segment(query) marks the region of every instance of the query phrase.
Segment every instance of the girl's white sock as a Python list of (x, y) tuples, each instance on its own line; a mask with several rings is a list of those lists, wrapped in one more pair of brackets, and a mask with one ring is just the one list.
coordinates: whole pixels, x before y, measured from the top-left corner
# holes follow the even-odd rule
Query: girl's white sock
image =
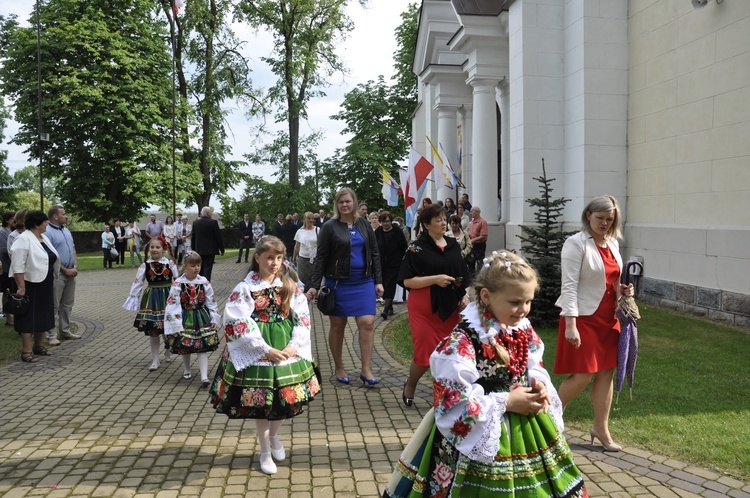
[(201, 377), (201, 381), (202, 380), (208, 379), (208, 360), (207, 353), (198, 353), (197, 356), (198, 364)]
[(150, 337), (150, 346), (153, 363), (159, 363), (159, 354), (160, 346), (161, 342), (159, 336), (155, 337)]
[(190, 354), (187, 354), (182, 356), (183, 361), (184, 373), (190, 373), (190, 363), (191, 359), (190, 358)]

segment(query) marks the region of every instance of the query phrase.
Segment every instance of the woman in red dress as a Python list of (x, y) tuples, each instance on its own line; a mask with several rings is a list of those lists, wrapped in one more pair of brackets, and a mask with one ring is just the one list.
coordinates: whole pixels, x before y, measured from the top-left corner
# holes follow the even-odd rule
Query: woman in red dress
[(578, 396), (593, 379), (591, 392), (594, 414), (594, 424), (590, 431), (591, 441), (598, 439), (606, 451), (619, 451), (622, 447), (615, 443), (610, 435), (608, 423), (613, 392), (613, 374), (616, 366), (620, 327), (615, 312), (617, 300), (621, 294), (633, 296), (633, 286), (618, 285), (622, 264), (618, 241), (621, 237), (621, 215), (619, 205), (613, 196), (600, 196), (593, 199), (582, 212), (583, 230), (567, 239), (563, 246), (561, 270), (562, 278), (561, 295), (556, 304), (561, 308), (554, 373), (559, 374), (572, 374), (564, 380), (559, 389), (559, 394), (564, 407)]
[(469, 302), (466, 293), (468, 274), (462, 258), (460, 244), (452, 237), (444, 237), (447, 225), (445, 209), (437, 204), (430, 204), (423, 208), (420, 216), (421, 234), (413, 243), (409, 245), (403, 258), (398, 278), (399, 282), (410, 291), (407, 300), (407, 307), (414, 349), (414, 354), (407, 380), (404, 385), (402, 400), (406, 406), (412, 406), (417, 385), (420, 379), (429, 368), (429, 358), (439, 342), (451, 334), (452, 330), (459, 322), (459, 313)]

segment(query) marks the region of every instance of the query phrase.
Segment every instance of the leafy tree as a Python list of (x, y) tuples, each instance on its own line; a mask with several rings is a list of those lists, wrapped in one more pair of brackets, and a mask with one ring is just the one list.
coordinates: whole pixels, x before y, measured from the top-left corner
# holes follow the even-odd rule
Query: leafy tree
[(399, 164), (407, 156), (411, 140), (411, 117), (417, 103), (417, 79), (412, 70), (412, 64), (416, 42), (418, 8), (415, 4), (409, 4), (401, 16), (402, 22), (396, 30), (398, 48), (394, 55), (394, 68), (393, 85), (387, 84), (382, 75), (376, 80), (361, 84), (346, 94), (341, 111), (332, 118), (346, 122), (346, 126), (341, 134), (353, 134), (344, 149), (335, 151), (340, 168), (334, 178), (337, 183), (350, 185), (366, 203), (375, 206), (384, 205), (381, 192), (382, 182), (381, 167), (385, 167), (394, 178), (398, 179)]
[(3, 93), (13, 101), (15, 118), (20, 124), (20, 131), (12, 141), (29, 147), (25, 151), (33, 158), (38, 159), (37, 141), (39, 132), (49, 132), (51, 139), (44, 151), (45, 176), (52, 174), (58, 178), (58, 192), (62, 200), (87, 219), (136, 216), (153, 200), (159, 169), (165, 165), (168, 151), (163, 142), (169, 128), (169, 60), (162, 23), (156, 22), (154, 4), (146, 0), (130, 0), (126, 7), (121, 3), (102, 0), (56, 0), (40, 5), (43, 129), (38, 131), (37, 99), (36, 20), (30, 19), (31, 27), (12, 29), (5, 43), (0, 78)]
[(562, 214), (565, 205), (571, 199), (561, 198), (553, 199), (551, 195), (554, 190), (551, 185), (555, 178), (547, 178), (545, 164), (542, 158), (542, 175), (533, 179), (539, 182), (540, 198), (525, 200), (529, 205), (535, 208), (535, 224), (531, 226), (521, 226), (523, 235), (519, 236), (522, 242), (523, 251), (529, 261), (536, 269), (540, 277), (540, 291), (536, 294), (534, 306), (531, 313), (534, 318), (534, 323), (552, 327), (556, 326), (559, 320), (559, 315), (555, 303), (560, 294), (561, 280), (561, 251), (565, 240), (575, 232), (567, 232), (562, 230), (562, 222), (557, 220)]
[[(14, 203), (10, 205), (10, 209), (19, 210), (23, 209), (36, 210), (40, 210), (40, 196), (38, 191), (18, 191), (15, 196)], [(52, 204), (45, 196), (43, 208), (41, 208), (45, 213)]]
[[(248, 104), (248, 114), (254, 114), (262, 105), (250, 84), (248, 60), (240, 54), (241, 44), (228, 25), (232, 2), (225, 0), (188, 0), (183, 15), (176, 16), (172, 8), (173, 0), (160, 0), (162, 10), (168, 19), (176, 74), (176, 83), (179, 99), (177, 112), (178, 130), (177, 147), (180, 152), (177, 184), (179, 200), (186, 203), (195, 203), (198, 208), (209, 205), (213, 194), (226, 192), (246, 177), (240, 170), (243, 163), (225, 159), (230, 150), (226, 143), (228, 132), (224, 121), (229, 110), (221, 106), (228, 100), (236, 99)], [(161, 200), (171, 199), (171, 176), (168, 189), (162, 189)]]
[(228, 198), (222, 199), (222, 223), (226, 226), (231, 226), (241, 219), (244, 212), (249, 212), (253, 220), (256, 213), (261, 214), (261, 218), (269, 225), (273, 224), (278, 213), (286, 214), (299, 213), (301, 219), (302, 213), (316, 209), (316, 192), (314, 178), (308, 177), (298, 189), (292, 189), (290, 184), (285, 181), (269, 182), (261, 177), (251, 177), (243, 198), (236, 200)]
[[(307, 118), (306, 107), (311, 98), (324, 95), (321, 88), (327, 84), (325, 78), (337, 72), (343, 72), (344, 68), (335, 51), (336, 45), (354, 27), (345, 13), (345, 7), (351, 0), (241, 0), (237, 7), (237, 14), (254, 28), (269, 32), (274, 37), (275, 47), (272, 54), (262, 59), (279, 79), (268, 93), (269, 101), (277, 106), (276, 122), (287, 122), (289, 141), (289, 186), (296, 191), (300, 186), (299, 166), (300, 120)], [(367, 0), (358, 0), (360, 4), (365, 4)]]

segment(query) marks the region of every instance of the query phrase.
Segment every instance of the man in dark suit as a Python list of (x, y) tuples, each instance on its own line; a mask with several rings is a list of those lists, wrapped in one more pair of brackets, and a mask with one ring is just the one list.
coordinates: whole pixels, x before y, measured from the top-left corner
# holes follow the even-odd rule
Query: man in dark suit
[(202, 262), (200, 274), (210, 281), (216, 253), (224, 254), (225, 250), (221, 233), (219, 228), (218, 221), (212, 219), (212, 211), (210, 207), (203, 207), (200, 214), (200, 218), (193, 223), (192, 236), (192, 244), (193, 248), (201, 257)]
[(250, 221), (249, 213), (244, 213), (243, 220), (238, 223), (237, 228), (239, 236), (239, 251), (236, 263), (240, 263), (243, 250), (245, 250), (245, 263), (248, 263), (249, 253), (249, 249), (253, 244), (253, 237), (252, 224)]
[(281, 238), (280, 236), (281, 232), (280, 231), (282, 227), (284, 224), (284, 216), (282, 213), (278, 213), (280, 214), (277, 214), (277, 219), (274, 225), (273, 224), (272, 234), (277, 237)]

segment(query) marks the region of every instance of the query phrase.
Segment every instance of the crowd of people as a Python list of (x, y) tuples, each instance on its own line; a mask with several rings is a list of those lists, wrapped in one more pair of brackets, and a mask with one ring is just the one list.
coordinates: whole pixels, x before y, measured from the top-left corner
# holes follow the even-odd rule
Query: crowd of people
[[(333, 213), (279, 214), (273, 228), (246, 213), (236, 227), (240, 243), (236, 263), (251, 261), (249, 272), (233, 290), (221, 316), (210, 280), (215, 256), (226, 251), (218, 224), (207, 206), (192, 225), (181, 215), (159, 222), (154, 215), (142, 231), (132, 219), (125, 227), (116, 219), (102, 231), (103, 266), (123, 265), (125, 251), (130, 250), (131, 265), (140, 260), (136, 278), (122, 307), (137, 312), (132, 326), (150, 339), (151, 353), (150, 371), (160, 369), (160, 350), (166, 361), (183, 356), (183, 378), (191, 379), (191, 356), (195, 354), (202, 383), (216, 411), (232, 418), (256, 419), (262, 472), (272, 475), (287, 455), (277, 436), (282, 421), (300, 414), (321, 390), (321, 372), (312, 353), (310, 305), (324, 289), (334, 295), (327, 334), (335, 386), (353, 382), (342, 358), (348, 317), (354, 317), (358, 334), (360, 366), (356, 379), (369, 389), (381, 383), (372, 366), (376, 302), (382, 298), (382, 319), (390, 317), (398, 289), (409, 291), (406, 301), (414, 352), (400, 398), (406, 407), (414, 406), (417, 383), (429, 369), (433, 373), (435, 404), (404, 451), (384, 496), (407, 496), (412, 489), (429, 490), (429, 495), (448, 493), (454, 485), (512, 496), (516, 489), (532, 487), (550, 496), (586, 496), (585, 486), (562, 435), (563, 410), (590, 382), (595, 421), (589, 432), (608, 451), (620, 451), (608, 428), (619, 328), (614, 309), (619, 295), (633, 296), (633, 286), (618, 285), (622, 264), (618, 242), (621, 237), (621, 212), (613, 196), (596, 197), (582, 210), (582, 230), (566, 240), (562, 252), (562, 287), (555, 373), (569, 375), (556, 390), (542, 364), (544, 346), (526, 317), (540, 281), (532, 265), (505, 249), (486, 254), (488, 227), (480, 208), (467, 200), (421, 203), (414, 231), (386, 210), (370, 211), (351, 188), (341, 188), (333, 198)], [(32, 362), (52, 353), (45, 346), (80, 337), (69, 330), (77, 272), (77, 255), (63, 206), (53, 206), (47, 214), (37, 211), (5, 212), (0, 233), (3, 292), (28, 299), (29, 312), (5, 318), (22, 337), (21, 361)], [(226, 344), (213, 380), (209, 376), (207, 354), (219, 348), (222, 329)], [(522, 473), (504, 462), (523, 460), (535, 454), (534, 471)], [(516, 483), (509, 489), (498, 488), (497, 474)], [(141, 239), (146, 248), (141, 259)]]

